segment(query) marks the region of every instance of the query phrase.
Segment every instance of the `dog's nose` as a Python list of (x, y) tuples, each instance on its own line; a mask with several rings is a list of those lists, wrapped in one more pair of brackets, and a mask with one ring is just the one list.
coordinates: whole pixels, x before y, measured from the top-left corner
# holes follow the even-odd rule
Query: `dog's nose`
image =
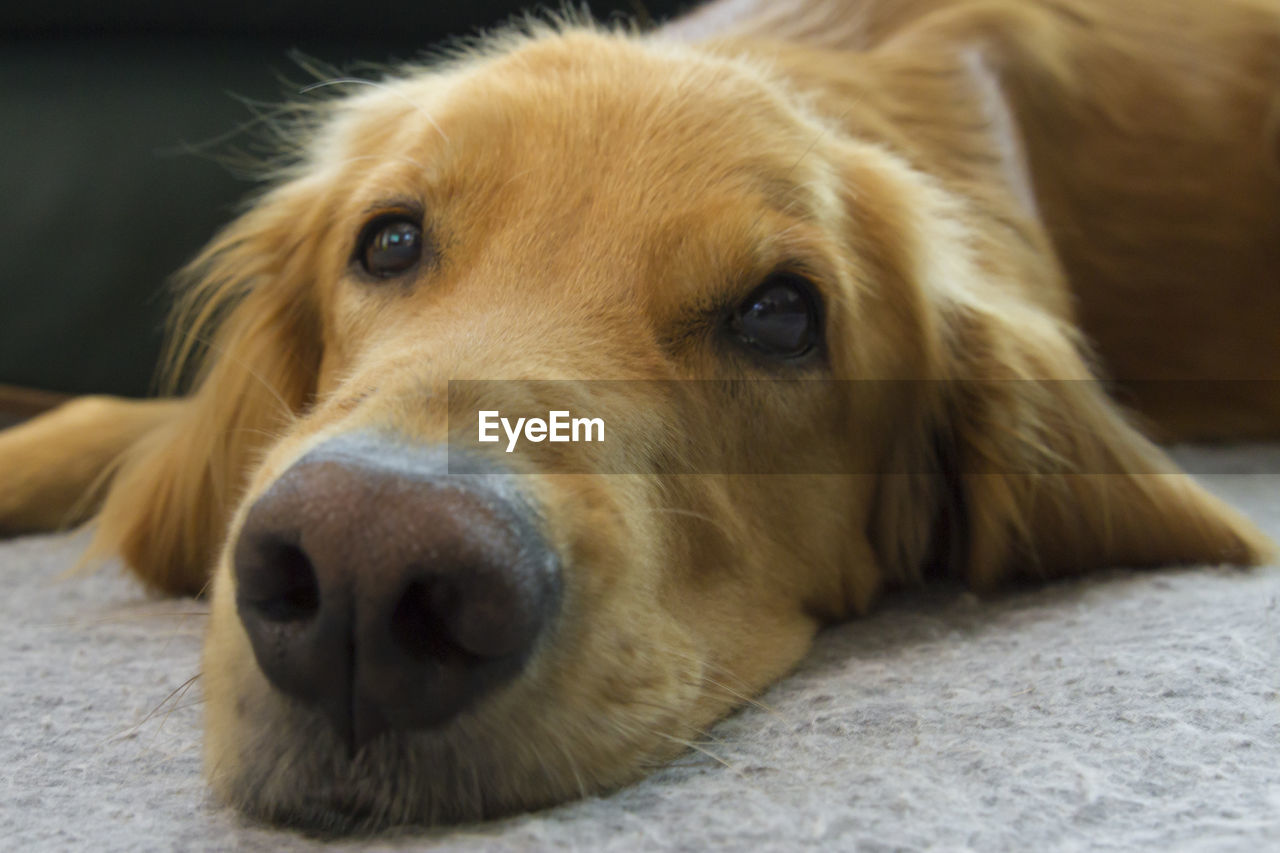
[(558, 609), (560, 582), (555, 556), (544, 543), (525, 503), (512, 496), (508, 476), (446, 475), (438, 462), (396, 445), (366, 440), (329, 442), (292, 465), (250, 508), (234, 550), (237, 608), (263, 674), (281, 691), (326, 713), (354, 751), (385, 731), (437, 727), (519, 672)]

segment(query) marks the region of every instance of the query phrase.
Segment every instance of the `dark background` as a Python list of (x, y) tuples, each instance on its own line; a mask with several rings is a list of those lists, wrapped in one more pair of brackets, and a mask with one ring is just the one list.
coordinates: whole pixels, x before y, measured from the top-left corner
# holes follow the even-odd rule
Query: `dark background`
[[(492, 0), (440, 4), (378, 0), (326, 4), (297, 0), (188, 4), (143, 0), (8, 4), (0, 14), (0, 277), (0, 383), (67, 393), (103, 392), (141, 396), (151, 389), (169, 302), (166, 280), (235, 212), (236, 202), (253, 188), (211, 156), (253, 141), (233, 131), (253, 118), (241, 97), (276, 103), (298, 94), (283, 81), (311, 81), (290, 57), (294, 51), (335, 66), (412, 60), (450, 36), (474, 34), (533, 4)], [(647, 0), (642, 4), (593, 0), (587, 5), (598, 19), (637, 15), (662, 21), (693, 0)]]

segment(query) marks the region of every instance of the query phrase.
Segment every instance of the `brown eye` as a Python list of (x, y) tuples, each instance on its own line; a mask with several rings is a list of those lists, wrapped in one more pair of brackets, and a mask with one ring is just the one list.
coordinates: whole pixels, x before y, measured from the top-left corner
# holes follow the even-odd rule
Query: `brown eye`
[(421, 226), (410, 218), (399, 215), (375, 219), (362, 232), (357, 248), (356, 257), (366, 273), (379, 278), (388, 278), (404, 273), (418, 263), (422, 254), (423, 235)]
[(729, 332), (739, 343), (760, 353), (777, 358), (799, 358), (811, 352), (818, 343), (820, 328), (818, 302), (812, 283), (800, 276), (788, 273), (778, 273), (771, 276), (737, 307), (729, 321)]

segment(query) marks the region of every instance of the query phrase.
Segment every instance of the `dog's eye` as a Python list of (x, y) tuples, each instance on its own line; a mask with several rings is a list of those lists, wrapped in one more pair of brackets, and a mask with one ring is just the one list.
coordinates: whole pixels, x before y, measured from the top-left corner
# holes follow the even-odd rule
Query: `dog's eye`
[(375, 277), (386, 278), (401, 274), (413, 267), (421, 259), (423, 238), (421, 226), (413, 220), (401, 215), (376, 219), (364, 228), (358, 243), (356, 257), (364, 271)]
[(740, 304), (729, 319), (729, 330), (733, 337), (742, 344), (761, 353), (778, 358), (799, 358), (813, 350), (819, 339), (819, 317), (817, 297), (810, 282), (801, 276), (788, 273), (778, 273), (771, 276)]

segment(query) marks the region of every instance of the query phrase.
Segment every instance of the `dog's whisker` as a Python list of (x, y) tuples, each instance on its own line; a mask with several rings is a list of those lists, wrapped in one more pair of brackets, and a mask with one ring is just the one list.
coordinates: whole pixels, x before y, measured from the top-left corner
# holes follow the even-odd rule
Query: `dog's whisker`
[(708, 675), (707, 669), (727, 679), (743, 684), (742, 680), (726, 667), (711, 661), (705, 660), (691, 653), (670, 647), (660, 647), (656, 650), (661, 654), (684, 660), (695, 665), (699, 671), (697, 675), (698, 683), (709, 684), (742, 703), (756, 708), (773, 716), (778, 716), (780, 712), (745, 692), (745, 687), (737, 689)]
[(682, 516), (702, 521), (716, 528), (727, 540), (732, 541), (734, 534), (724, 522), (708, 514), (682, 508), (672, 507), (650, 507), (649, 511), (656, 514), (665, 514)]
[(168, 704), (164, 717), (157, 728), (157, 734), (177, 706), (199, 679), (202, 673), (198, 672), (173, 691), (139, 722), (139, 726), (143, 725), (157, 714), (163, 708)]
[(185, 697), (194, 679), (184, 687), (182, 692), (165, 712), (155, 729), (152, 735), (152, 743), (160, 735), (172, 714), (178, 711), (202, 706), (206, 703), (203, 698), (184, 704), (176, 704)]
[(654, 734), (663, 739), (678, 744), (703, 755), (729, 769), (733, 769), (734, 765), (729, 761), (717, 755), (709, 749), (695, 742), (655, 730)]
[(135, 723), (105, 738), (104, 743), (124, 738), (139, 731), (144, 725), (162, 711), (169, 702), (179, 702), (194, 683), (200, 678), (202, 673), (198, 672), (176, 687), (168, 694), (150, 711)]
[(559, 751), (565, 760), (567, 768), (575, 783), (581, 797), (587, 797), (590, 789), (582, 775), (572, 749), (566, 745), (567, 735), (561, 734), (559, 729), (555, 727), (548, 727), (549, 738)]
[(193, 700), (184, 704), (175, 706), (170, 709), (168, 713), (171, 713), (192, 708), (200, 707), (207, 704), (205, 699), (201, 698), (202, 699)]
[(552, 769), (538, 745), (538, 738), (529, 738), (522, 745), (526, 748), (533, 759), (542, 775), (547, 782), (549, 788), (556, 788), (558, 781), (558, 776), (554, 773)]
[(703, 674), (700, 679), (742, 703), (758, 709), (775, 717), (781, 716), (780, 712), (760, 700), (750, 696), (708, 676)]
[[(652, 709), (665, 716), (673, 718), (676, 725), (696, 736), (710, 742), (722, 744), (725, 742), (709, 731), (698, 727), (681, 718), (682, 709), (673, 704), (665, 704), (653, 701), (632, 699), (629, 704)], [(685, 684), (695, 687), (699, 685), (691, 681), (686, 681)]]

